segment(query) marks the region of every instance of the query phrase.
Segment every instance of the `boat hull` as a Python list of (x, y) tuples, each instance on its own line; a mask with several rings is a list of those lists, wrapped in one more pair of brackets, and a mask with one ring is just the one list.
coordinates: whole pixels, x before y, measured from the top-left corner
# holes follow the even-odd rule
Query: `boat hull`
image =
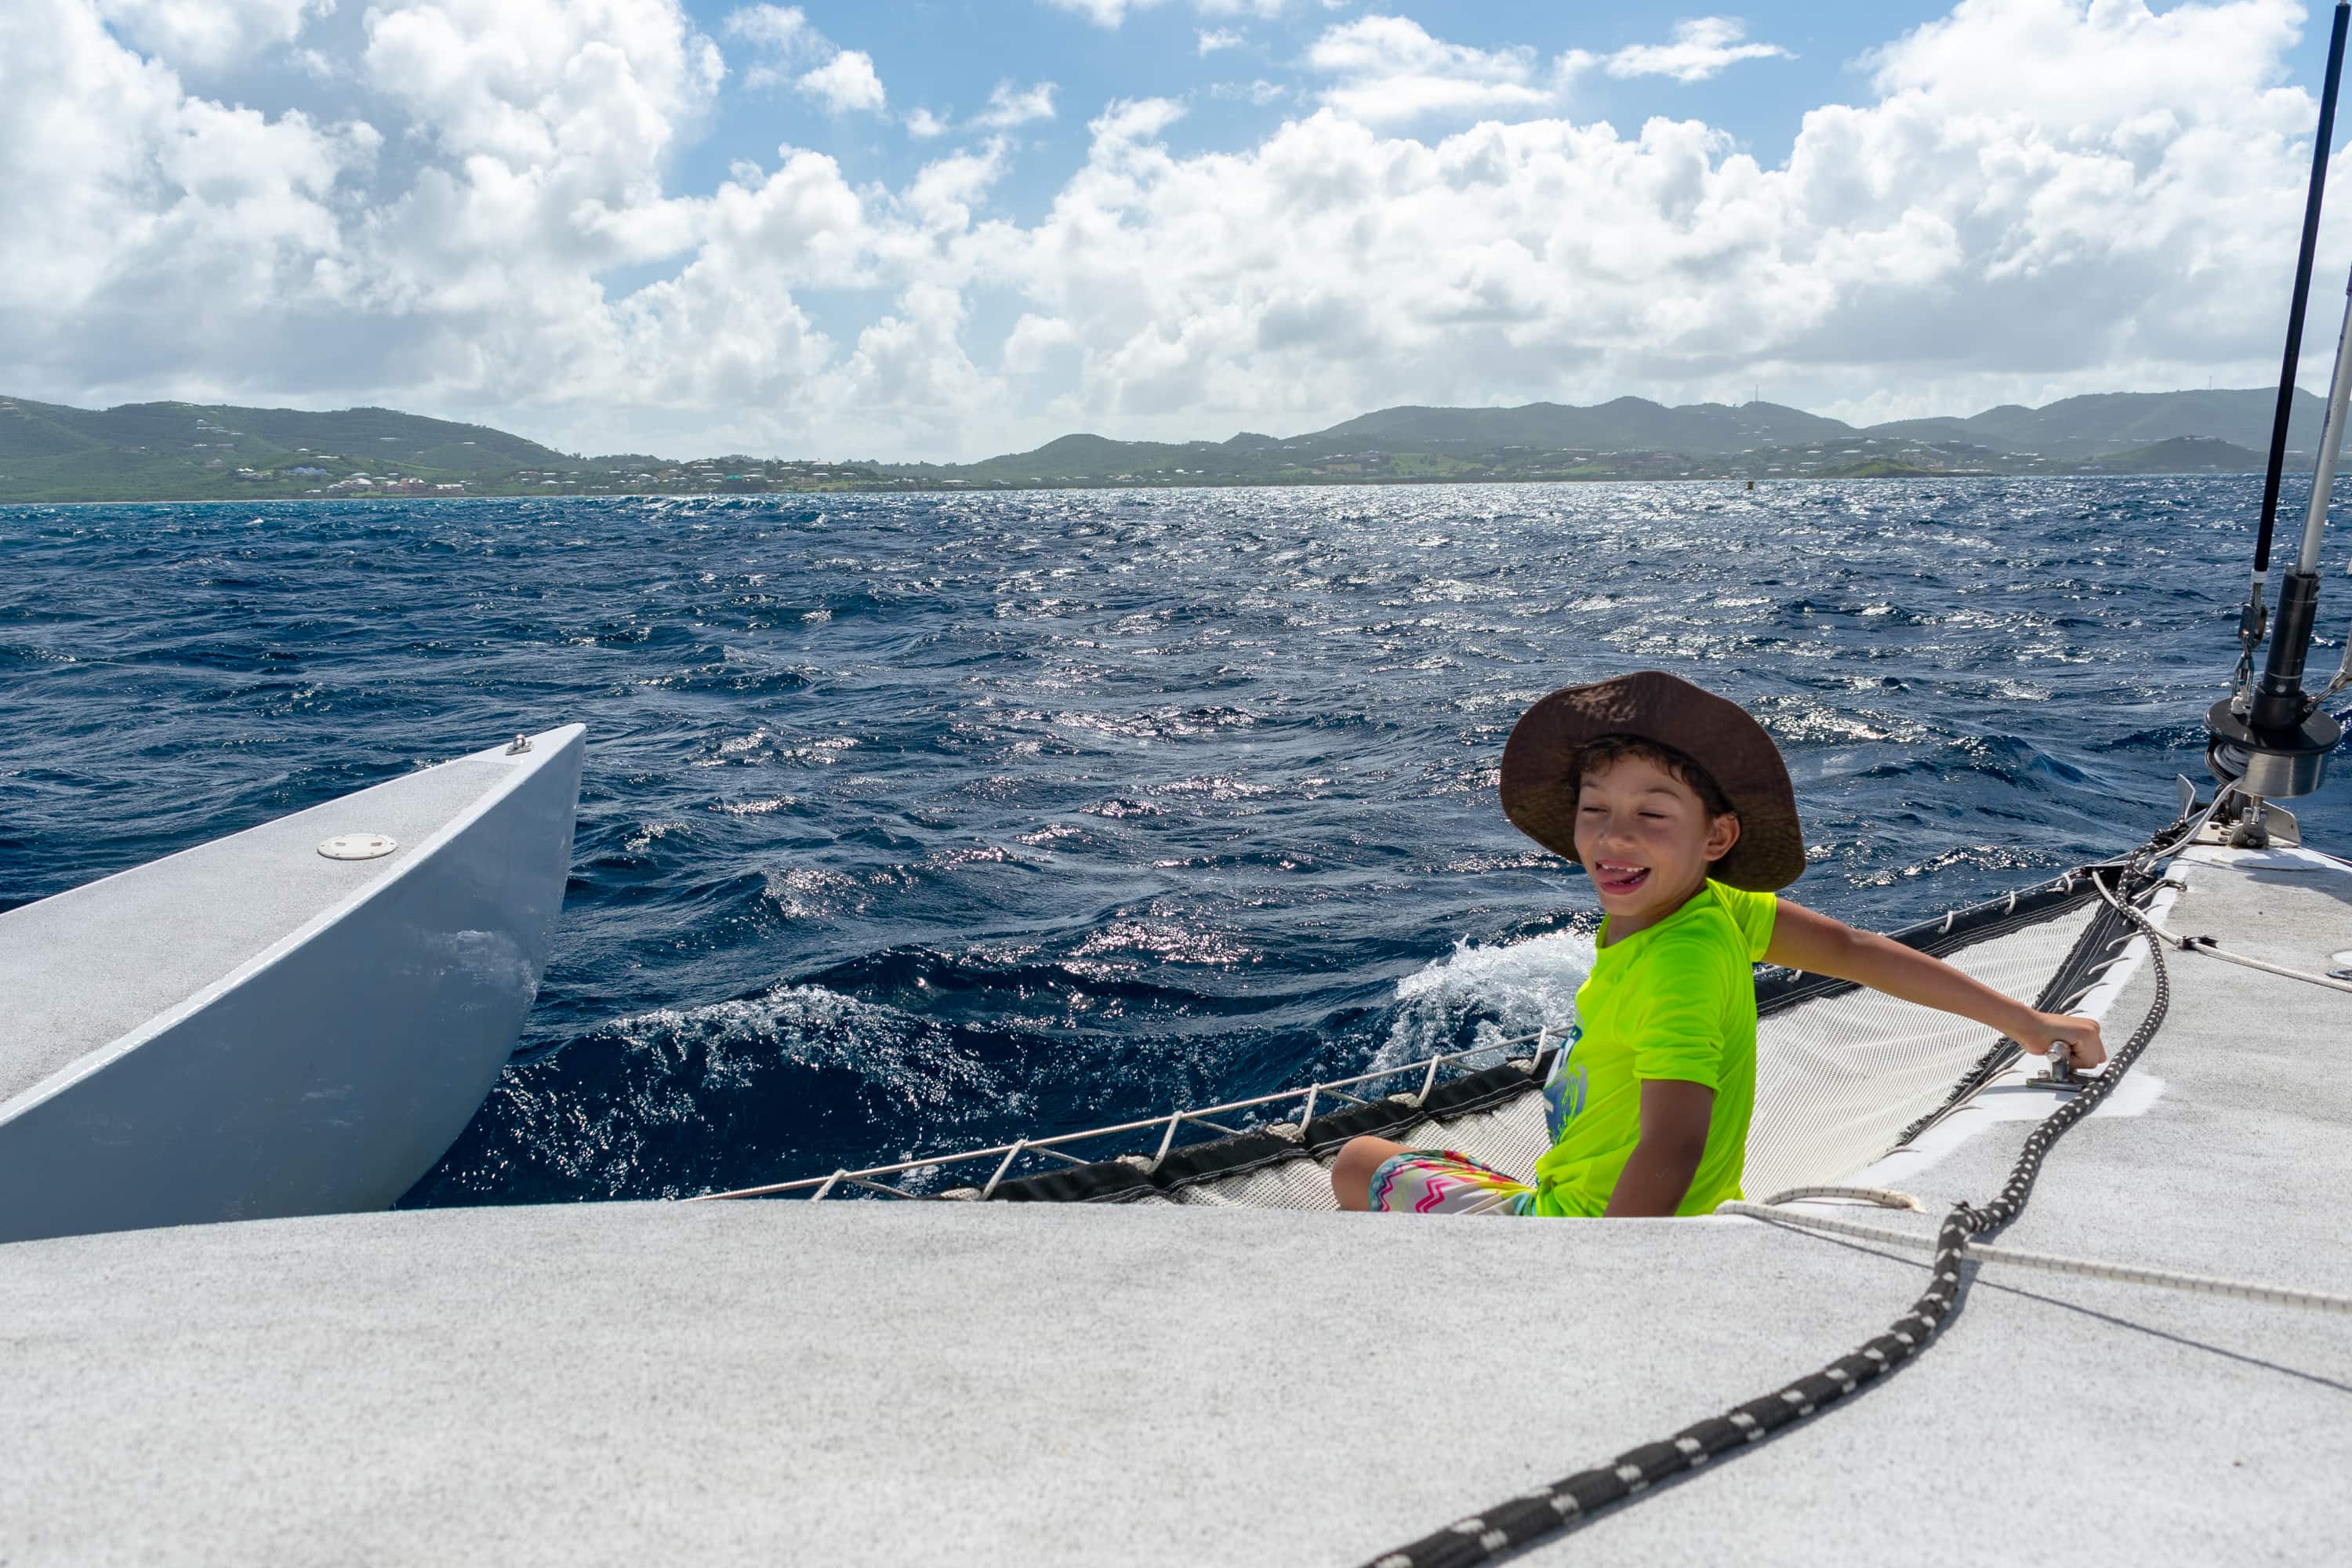
[[(583, 742), (578, 726), (538, 735), (526, 753), (498, 748), (411, 775), (0, 916), (0, 965), (30, 1000), (8, 1045), (19, 1080), (84, 1025), (69, 994), (74, 984), (181, 993), (0, 1101), (0, 1241), (182, 1224), (386, 1208), (442, 1155), (494, 1086), (538, 989), (566, 884)], [(344, 833), (385, 833), (399, 847), (378, 861), (338, 862), (320, 854), (320, 842)], [(152, 977), (209, 945), (234, 965), (186, 991), (191, 975)]]

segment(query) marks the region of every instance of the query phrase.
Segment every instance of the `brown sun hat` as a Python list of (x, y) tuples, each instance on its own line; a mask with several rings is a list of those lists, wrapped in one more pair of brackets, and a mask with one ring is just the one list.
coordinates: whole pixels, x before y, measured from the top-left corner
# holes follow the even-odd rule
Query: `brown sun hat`
[(1574, 842), (1580, 753), (1585, 745), (1605, 735), (1631, 736), (1671, 748), (1692, 758), (1717, 782), (1740, 819), (1738, 842), (1710, 870), (1711, 877), (1730, 886), (1758, 891), (1776, 890), (1796, 881), (1805, 867), (1804, 839), (1785, 763), (1765, 730), (1740, 707), (1668, 673), (1647, 669), (1556, 691), (1536, 702), (1518, 721), (1506, 746), (1500, 771), (1502, 809), (1514, 825), (1541, 845), (1580, 864)]

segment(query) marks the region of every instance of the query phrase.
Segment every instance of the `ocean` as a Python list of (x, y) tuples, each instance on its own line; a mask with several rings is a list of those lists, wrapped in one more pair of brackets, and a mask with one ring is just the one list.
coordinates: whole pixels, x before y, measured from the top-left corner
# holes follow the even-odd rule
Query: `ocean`
[[(2171, 816), (2174, 775), (2202, 777), (2200, 714), (2228, 679), (2260, 485), (2249, 478), (1307, 489), (0, 508), (0, 909), (24, 902), (514, 734), (577, 720), (591, 738), (567, 908), (541, 997), (503, 1082), (408, 1205), (660, 1196), (782, 1179), (1238, 1097), (1564, 1020), (1597, 918), (1585, 881), (1509, 828), (1495, 799), (1501, 743), (1524, 706), (1553, 687), (1638, 667), (1673, 669), (1748, 704), (1785, 750), (1803, 810), (1811, 866), (1790, 896), (1853, 922), (1891, 928), (2127, 847)], [(2352, 817), (2335, 792), (2298, 804), (2307, 827), (2342, 837)], [(2325, 600), (2315, 668), (2333, 668), (2347, 605)]]

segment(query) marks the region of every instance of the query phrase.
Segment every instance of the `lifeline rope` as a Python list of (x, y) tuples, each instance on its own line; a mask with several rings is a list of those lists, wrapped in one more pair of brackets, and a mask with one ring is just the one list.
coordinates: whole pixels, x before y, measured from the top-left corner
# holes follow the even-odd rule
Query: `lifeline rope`
[[(1967, 1260), (2017, 1266), (2102, 1279), (2352, 1315), (2352, 1296), (2294, 1287), (2032, 1251), (1970, 1242), (1964, 1248)], [(1777, 1207), (1778, 1198), (1760, 1205), (1737, 1201), (1721, 1204), (1715, 1212), (1874, 1242), (1918, 1248), (1934, 1247), (1934, 1237)], [(1871, 1189), (1816, 1188), (1801, 1190), (1810, 1196), (1864, 1196)]]
[[(2021, 1212), (2048, 1152), (2058, 1138), (2103, 1102), (2148, 1045), (2169, 1007), (2169, 984), (2159, 942), (2149, 942), (2155, 992), (2147, 1015), (2102, 1073), (2033, 1128), (1998, 1197), (1981, 1207), (1960, 1202), (1943, 1218), (1935, 1239), (1929, 1288), (1885, 1332), (1814, 1373), (1686, 1427), (1669, 1438), (1627, 1450), (1607, 1465), (1577, 1472), (1521, 1494), (1368, 1562), (1366, 1568), (1469, 1568), (1550, 1535), (1806, 1418), (1854, 1393), (1918, 1353), (1948, 1321), (1958, 1303), (1961, 1268), (1972, 1237), (1994, 1236)], [(2120, 869), (2119, 881), (2143, 874), (2145, 851)], [(2144, 929), (2148, 922), (2128, 905), (2129, 892), (2117, 907)]]
[(2279, 965), (2221, 948), (2211, 935), (2184, 936), (2143, 919), (2139, 922), (2147, 931), (2180, 951), (2203, 954), (2268, 973), (2344, 992), (2352, 993), (2352, 983)]
[[(2094, 874), (2091, 883), (2108, 904), (2154, 939), (2168, 942), (2181, 952), (2197, 952), (2274, 975), (2352, 994), (2352, 982), (2278, 965), (2221, 948), (2211, 935), (2183, 936), (2158, 924), (2139, 911), (2124, 907)], [(2155, 843), (2174, 828), (2163, 830), (2132, 856), (2111, 865), (2142, 867), (2168, 858), (2189, 844), (2231, 795), (2226, 787), (2194, 818), (2184, 817), (2175, 827), (2186, 825), (2188, 831), (2159, 849)], [(1907, 1142), (1932, 1117), (1906, 1131), (1900, 1142)], [(2346, 668), (2352, 671), (2352, 649), (2347, 652)], [(2350, 710), (2338, 720), (2352, 719)], [(1987, 1061), (2001, 1048), (1998, 1043)]]

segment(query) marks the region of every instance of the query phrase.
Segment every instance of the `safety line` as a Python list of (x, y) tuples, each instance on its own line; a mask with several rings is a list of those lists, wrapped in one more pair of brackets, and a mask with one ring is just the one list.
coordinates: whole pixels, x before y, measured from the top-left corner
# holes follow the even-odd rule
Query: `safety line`
[[(2210, 936), (2186, 937), (2122, 907), (2097, 876), (2091, 877), (2092, 885), (2107, 903), (2145, 930), (2152, 938), (2165, 941), (2179, 951), (2200, 953), (2255, 970), (2352, 994), (2352, 983), (2278, 965), (2223, 948)], [(2181, 819), (2188, 831), (2160, 848), (2154, 847), (2155, 840), (2128, 858), (2130, 863), (2146, 865), (2159, 861), (2189, 846), (2231, 795), (2233, 787), (2222, 789), (2197, 817)], [(2352, 649), (2347, 649), (2347, 667), (2352, 668)], [(2352, 720), (2352, 710), (2347, 711), (2340, 720)]]
[[(2220, 947), (2212, 936), (2183, 936), (2149, 920), (2126, 911), (2127, 918), (2134, 918), (2147, 931), (2180, 951), (2202, 954), (2282, 977), (2293, 979), (2342, 992), (2352, 993), (2352, 983), (2278, 965)], [(2095, 878), (2094, 882), (2112, 906), (2114, 899)]]
[[(1077, 1163), (1088, 1163), (1060, 1154), (1056, 1146), (1145, 1130), (1164, 1130), (1153, 1163), (1166, 1157), (1182, 1123), (1194, 1123), (1230, 1136), (1237, 1130), (1207, 1120), (1208, 1115), (1251, 1110), (1304, 1097), (1311, 1112), (1316, 1096), (1328, 1093), (1361, 1104), (1369, 1102), (1343, 1091), (1363, 1084), (1426, 1068), (1415, 1103), (1425, 1102), (1440, 1067), (1531, 1044), (1536, 1047), (1532, 1058), (1506, 1057), (1501, 1065), (1519, 1064), (1529, 1071), (1559, 1028), (1548, 1025), (1532, 1033), (1440, 1054), (1391, 1068), (1203, 1107), (1179, 1109), (1145, 1119), (1087, 1129), (1044, 1138), (1023, 1138), (1012, 1143), (911, 1159), (888, 1164), (750, 1187), (700, 1194), (681, 1201), (694, 1203), (764, 1197), (809, 1190), (814, 1197), (824, 1197), (844, 1179), (908, 1199), (919, 1194), (860, 1180), (1002, 1157), (995, 1177), (980, 1195), (988, 1196), (1009, 1170), (1013, 1158), (1024, 1152), (1048, 1154)], [(1275, 1122), (1257, 1130), (1280, 1135), (1289, 1122)]]
[[(2000, 1263), (2089, 1278), (2352, 1315), (2352, 1296), (2281, 1285), (1998, 1247), (1971, 1241), (1965, 1244), (1964, 1256), (1969, 1261)], [(1839, 1236), (1919, 1249), (1935, 1247), (1935, 1237), (1775, 1206), (1776, 1201), (1763, 1205), (1733, 1200), (1717, 1207), (1715, 1214), (1752, 1218)], [(1813, 1196), (1858, 1196), (1870, 1189), (1809, 1189)]]

